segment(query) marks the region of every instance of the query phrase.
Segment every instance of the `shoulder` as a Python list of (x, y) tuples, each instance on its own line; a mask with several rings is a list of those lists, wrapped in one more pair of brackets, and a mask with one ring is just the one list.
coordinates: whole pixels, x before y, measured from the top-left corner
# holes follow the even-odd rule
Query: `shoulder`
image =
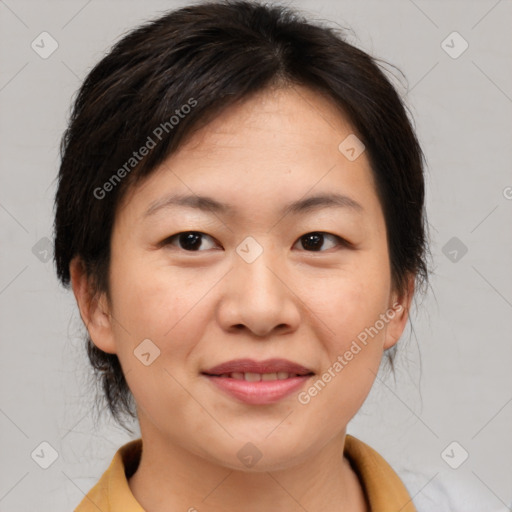
[(364, 442), (347, 433), (345, 440), (344, 454), (358, 476), (369, 503), (371, 512), (385, 512), (396, 509), (402, 512), (416, 512), (413, 502), (404, 484), (394, 470), (380, 454)]
[(129, 442), (120, 447), (115, 454), (109, 466), (98, 481), (84, 497), (74, 512), (97, 512), (99, 508), (103, 512), (108, 512), (116, 510), (122, 510), (125, 512), (144, 512), (141, 506), (135, 499), (131, 491), (128, 483), (128, 479), (135, 471), (138, 465), (142, 451), (142, 440), (140, 438)]

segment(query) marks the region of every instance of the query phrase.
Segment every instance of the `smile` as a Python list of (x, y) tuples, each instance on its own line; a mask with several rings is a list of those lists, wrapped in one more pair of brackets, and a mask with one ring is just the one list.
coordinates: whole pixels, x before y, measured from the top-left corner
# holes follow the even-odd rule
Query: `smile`
[(216, 389), (244, 403), (254, 405), (260, 405), (276, 403), (291, 394), (301, 389), (305, 383), (313, 374), (303, 375), (289, 374), (285, 372), (279, 372), (279, 374), (275, 373), (266, 374), (248, 373), (241, 373), (225, 374), (218, 376), (203, 374)]

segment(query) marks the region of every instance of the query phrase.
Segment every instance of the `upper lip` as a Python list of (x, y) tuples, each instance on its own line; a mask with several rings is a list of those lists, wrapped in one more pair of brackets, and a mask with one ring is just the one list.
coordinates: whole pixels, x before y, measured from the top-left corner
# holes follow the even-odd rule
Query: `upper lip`
[(202, 372), (209, 375), (219, 375), (237, 372), (244, 373), (248, 372), (253, 373), (261, 373), (259, 374), (269, 373), (286, 372), (291, 374), (306, 375), (314, 373), (313, 371), (297, 363), (284, 359), (274, 358), (261, 361), (257, 361), (247, 358), (245, 359), (238, 359), (225, 362)]

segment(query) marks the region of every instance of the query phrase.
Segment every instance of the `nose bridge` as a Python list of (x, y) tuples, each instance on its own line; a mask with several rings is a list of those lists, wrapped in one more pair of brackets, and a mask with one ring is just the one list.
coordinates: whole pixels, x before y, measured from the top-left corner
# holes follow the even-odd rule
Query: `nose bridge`
[(259, 240), (251, 236), (247, 236), (239, 245), (236, 250), (238, 256), (235, 260), (236, 272), (239, 278), (237, 280), (238, 286), (242, 287), (246, 296), (251, 296), (264, 299), (267, 304), (271, 302), (280, 300), (282, 284), (276, 275), (282, 267), (278, 257), (270, 242), (270, 237), (264, 239), (260, 235)]
[(264, 336), (277, 326), (295, 327), (298, 321), (299, 313), (293, 301), (293, 295), (285, 284), (287, 277), (278, 275), (284, 273), (284, 264), (268, 242), (269, 238), (260, 237), (261, 243), (252, 237), (247, 237), (235, 250), (233, 271), (229, 275), (229, 281), (224, 298), (224, 307), (221, 307), (221, 320), (225, 328), (243, 325), (259, 336)]

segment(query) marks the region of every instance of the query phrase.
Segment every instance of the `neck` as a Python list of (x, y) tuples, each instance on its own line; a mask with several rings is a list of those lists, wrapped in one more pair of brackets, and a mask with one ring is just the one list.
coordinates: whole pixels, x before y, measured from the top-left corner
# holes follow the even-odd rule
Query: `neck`
[(147, 512), (167, 512), (171, 510), (222, 512), (220, 511), (242, 509), (248, 512), (265, 512), (269, 510), (292, 512), (318, 512), (326, 510), (365, 512), (369, 510), (360, 482), (347, 459), (343, 455), (345, 431), (331, 440), (313, 456), (285, 468), (256, 471), (244, 471), (223, 466), (160, 437), (154, 432), (145, 431), (140, 427), (144, 444), (139, 466), (128, 482), (134, 497)]

